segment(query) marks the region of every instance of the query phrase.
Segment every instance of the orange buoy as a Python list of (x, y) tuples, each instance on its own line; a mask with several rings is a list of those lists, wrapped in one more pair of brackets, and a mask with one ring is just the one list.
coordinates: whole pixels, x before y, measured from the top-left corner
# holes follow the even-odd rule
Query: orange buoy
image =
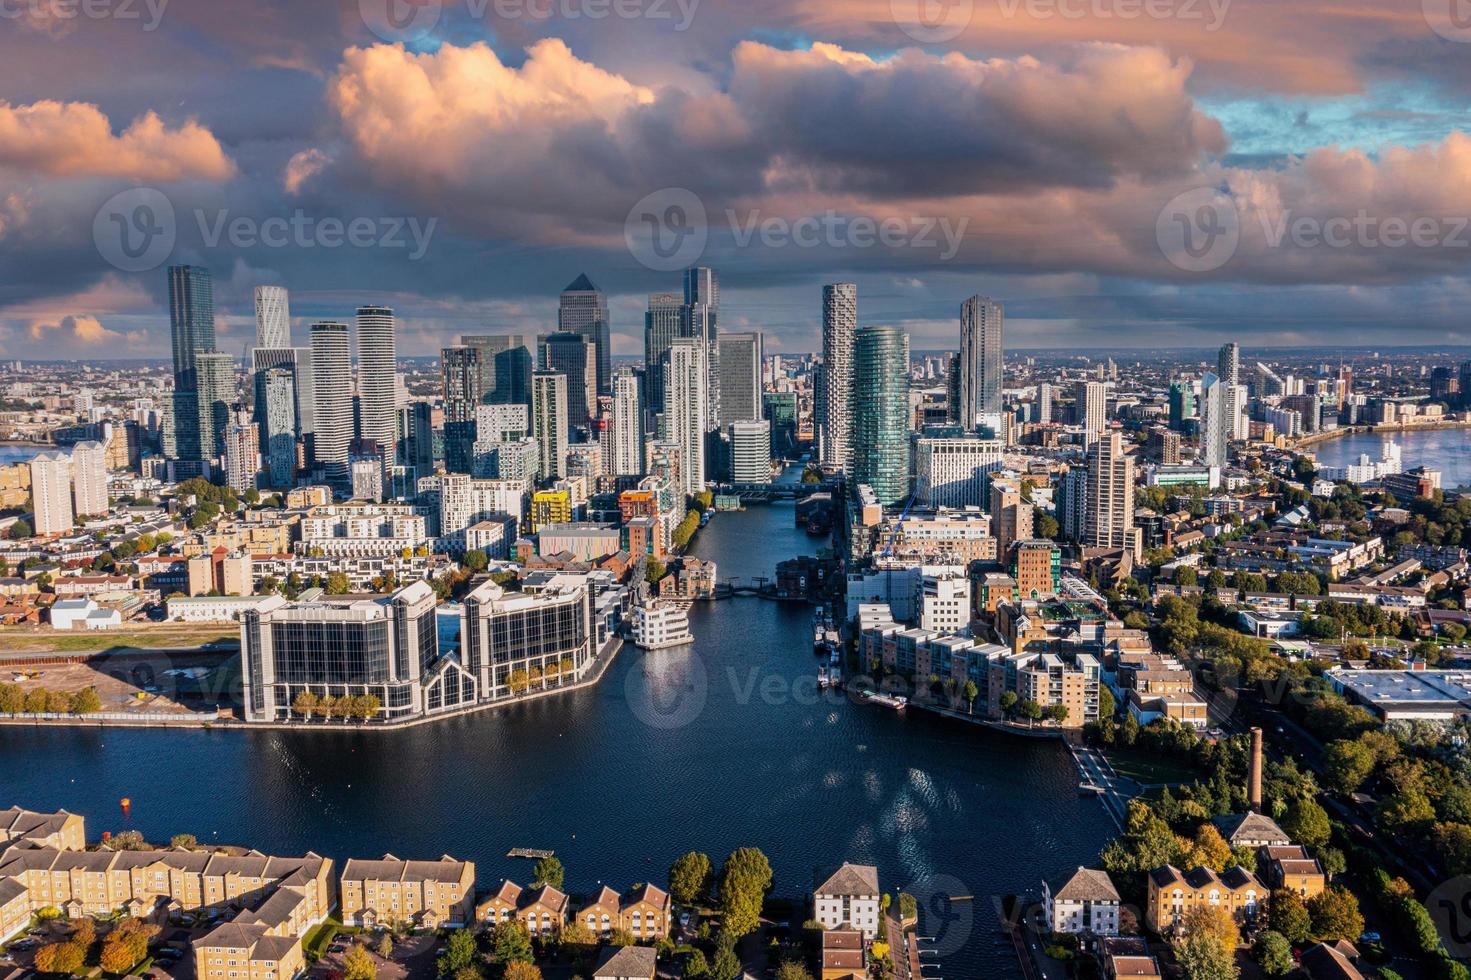
[(129, 797), (125, 797), (120, 800), (120, 805), (122, 810), (125, 815), (130, 815), (131, 802)]

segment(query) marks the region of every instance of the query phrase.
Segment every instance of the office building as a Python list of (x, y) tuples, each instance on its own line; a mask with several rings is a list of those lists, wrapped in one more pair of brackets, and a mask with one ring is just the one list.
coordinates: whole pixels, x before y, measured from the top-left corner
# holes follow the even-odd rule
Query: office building
[(1129, 551), (1137, 559), (1139, 551), (1139, 536), (1134, 524), (1134, 466), (1132, 458), (1125, 454), (1120, 433), (1112, 432), (1103, 435), (1093, 447), (1089, 459), (1082, 545), (1086, 548)]
[(1075, 405), (1075, 423), (1083, 429), (1085, 446), (1091, 446), (1107, 427), (1106, 407), (1107, 403), (1107, 388), (1104, 382), (1079, 381), (1074, 385)]
[(636, 476), (644, 473), (644, 417), (641, 380), (631, 368), (621, 368), (614, 373), (612, 381), (612, 397), (609, 427), (602, 435), (609, 445), (609, 471), (615, 476)]
[(278, 349), (290, 347), (290, 319), (288, 290), (280, 286), (257, 286), (254, 290), (254, 298), (256, 333), (256, 348)]
[(895, 327), (868, 327), (854, 334), (851, 457), (851, 473), (856, 484), (870, 486), (881, 504), (888, 505), (901, 502), (909, 495), (909, 350), (907, 334)]
[(474, 443), (476, 439), (476, 410), (480, 403), (484, 357), (483, 351), (477, 346), (444, 347), (441, 351), (442, 393), (444, 408), (444, 454), (446, 470), (453, 473), (466, 473), (470, 471)]
[(34, 530), (38, 534), (58, 534), (70, 530), (75, 523), (73, 506), (71, 476), (71, 459), (63, 452), (42, 452), (33, 458), (29, 463)]
[(987, 482), (989, 473), (1001, 468), (1003, 461), (1003, 446), (1000, 440), (967, 436), (921, 436), (915, 440), (915, 490), (919, 500), (932, 507), (959, 508), (970, 506), (985, 507), (987, 500)]
[(537, 354), (537, 337), (526, 334), (506, 334), (502, 335), (462, 335), (459, 345), (473, 348), (479, 352), (478, 373), (475, 377), (474, 399), (477, 404), (521, 404), (529, 407), (531, 402), (531, 375), (535, 369)]
[(398, 409), (400, 435), (399, 460), (401, 464), (412, 469), (414, 478), (431, 475), (435, 472), (433, 405), (426, 401), (414, 401)]
[(312, 369), (314, 380), (315, 430), (314, 449), (314, 464), (322, 470), (325, 480), (336, 488), (345, 490), (349, 485), (349, 453), (354, 431), (354, 421), (349, 330), (346, 324), (335, 322), (318, 322), (311, 325)]
[(77, 444), (73, 449), (71, 458), (74, 508), (75, 517), (79, 519), (91, 516), (104, 515), (109, 511), (107, 451), (103, 443), (88, 440)]
[(770, 422), (772, 429), (771, 433), (773, 456), (790, 460), (797, 456), (798, 432), (798, 397), (795, 391), (763, 392), (763, 417)]
[(1002, 409), (1003, 367), (1003, 309), (1000, 303), (978, 295), (965, 300), (961, 310), (959, 366), (960, 374), (960, 404), (962, 413), (958, 421), (965, 429), (972, 429), (981, 415), (1001, 413)]
[(538, 371), (533, 374), (533, 433), (537, 443), (541, 480), (559, 479), (565, 476), (565, 459), (568, 436), (568, 388), (566, 375), (548, 371)]
[(674, 443), (679, 447), (681, 463), (681, 489), (686, 496), (702, 491), (705, 486), (705, 436), (708, 411), (708, 374), (706, 368), (706, 346), (696, 338), (681, 337), (674, 340), (665, 355), (665, 385), (664, 408), (661, 418), (660, 439)]
[(314, 436), (315, 402), (311, 347), (268, 348), (258, 347), (251, 352), (251, 391), (255, 412), (254, 421), (262, 427), (262, 438), (264, 446), (266, 433), (270, 431), (266, 416), (268, 409), (264, 384), (267, 372), (277, 369), (289, 371), (292, 382), (292, 437), (303, 441), (310, 453)]
[(237, 400), (235, 361), (232, 355), (224, 353), (200, 353), (195, 356), (196, 406), (198, 417), (198, 443), (202, 459), (216, 459), (223, 453), (225, 431)]
[(722, 333), (718, 338), (719, 361), (720, 422), (723, 427), (738, 421), (758, 420), (762, 418), (762, 392), (761, 371), (763, 360), (763, 335), (759, 332)]
[(205, 459), (214, 454), (201, 444), (200, 406), (196, 359), (199, 354), (213, 352), (215, 348), (214, 312), (211, 275), (207, 269), (189, 266), (173, 266), (168, 269), (168, 278), (174, 391), (170, 401), (174, 458), (195, 461)]
[(392, 310), (384, 307), (365, 306), (359, 308), (356, 314), (360, 439), (374, 441), (390, 466), (396, 458), (397, 422), (397, 404), (395, 317)]
[[(574, 333), (582, 337), (592, 350), (592, 373), (588, 379), (592, 393), (593, 407), (597, 395), (609, 393), (611, 381), (610, 323), (606, 298), (602, 291), (584, 274), (580, 274), (560, 295), (558, 318), (558, 331)], [(571, 383), (569, 389), (574, 411), (577, 397), (577, 383)], [(569, 382), (574, 381), (569, 373)]]
[(273, 489), (286, 489), (293, 486), (297, 460), (296, 417), (296, 389), (295, 372), (290, 365), (266, 369), (257, 379), (261, 407), (257, 413), (266, 485)]
[(680, 335), (682, 316), (682, 305), (678, 295), (670, 293), (649, 294), (645, 323), (644, 347), (645, 361), (645, 405), (650, 412), (662, 412), (664, 405), (664, 368), (665, 356), (673, 340)]
[(568, 426), (585, 426), (596, 415), (598, 391), (597, 366), (597, 350), (580, 334), (565, 331), (552, 334), (542, 339), (540, 369), (564, 375), (566, 380), (568, 407)]
[(857, 288), (855, 283), (836, 283), (823, 286), (823, 361), (818, 376), (814, 406), (814, 425), (816, 430), (818, 461), (828, 471), (846, 472), (851, 462), (852, 410), (855, 335), (857, 328)]
[(1185, 420), (1196, 414), (1195, 395), (1191, 382), (1177, 381), (1171, 383), (1169, 389), (1169, 429), (1180, 433), (1185, 427)]
[(730, 450), (730, 480), (734, 483), (767, 483), (771, 477), (770, 424), (764, 420), (732, 421), (727, 427)]
[(560, 575), (536, 593), (510, 593), (487, 579), (464, 599), (461, 662), (475, 683), (482, 701), (579, 680), (591, 662), (595, 651), (594, 596), (586, 576)]

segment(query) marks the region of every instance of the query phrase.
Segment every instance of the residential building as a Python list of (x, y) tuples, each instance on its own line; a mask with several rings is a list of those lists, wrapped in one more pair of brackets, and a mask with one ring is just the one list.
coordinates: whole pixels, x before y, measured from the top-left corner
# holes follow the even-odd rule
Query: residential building
[(74, 513), (77, 518), (104, 515), (109, 511), (107, 453), (105, 444), (91, 440), (78, 443), (73, 447), (71, 458)]
[(1090, 446), (1097, 440), (1107, 427), (1106, 405), (1107, 401), (1107, 386), (1104, 382), (1080, 381), (1074, 385), (1075, 405), (1075, 422), (1082, 428), (1085, 446)]
[(1043, 882), (1043, 901), (1047, 926), (1051, 932), (1100, 937), (1110, 937), (1119, 935), (1121, 900), (1120, 895), (1106, 872), (1078, 866), (1077, 870), (1061, 878)]
[(719, 422), (724, 427), (736, 422), (762, 419), (762, 395), (761, 372), (763, 357), (763, 335), (759, 332), (722, 333), (718, 336)]
[(397, 430), (395, 317), (392, 309), (375, 306), (359, 307), (356, 314), (360, 439), (374, 441), (390, 466), (396, 458)]
[(615, 476), (638, 476), (644, 473), (644, 406), (642, 396), (642, 385), (638, 374), (630, 368), (621, 368), (614, 373), (612, 381), (612, 402), (609, 420), (610, 430), (603, 435), (611, 443), (610, 472)]
[(644, 351), (645, 355), (644, 400), (646, 409), (652, 412), (662, 412), (664, 408), (666, 355), (674, 339), (681, 335), (682, 302), (679, 296), (672, 293), (659, 293), (649, 295), (645, 322)]
[(254, 300), (256, 331), (256, 348), (281, 349), (290, 348), (290, 319), (288, 290), (283, 286), (255, 286), (254, 291)]
[(969, 436), (925, 436), (915, 438), (915, 490), (919, 501), (930, 507), (961, 508), (971, 506), (984, 507), (987, 502), (988, 475), (1002, 468), (1004, 447), (1000, 439)]
[(532, 375), (533, 411), (533, 430), (537, 445), (541, 480), (561, 479), (565, 474), (565, 455), (569, 422), (568, 393), (568, 380), (566, 375), (547, 371), (537, 371)]
[(835, 871), (820, 880), (813, 893), (814, 918), (826, 930), (849, 929), (861, 932), (865, 941), (873, 941), (878, 929), (881, 899), (877, 870), (874, 866), (845, 863)]
[(1230, 417), (1235, 404), (1228, 384), (1216, 374), (1207, 373), (1202, 380), (1200, 405), (1201, 419), (1200, 449), (1198, 458), (1201, 465), (1209, 467), (1225, 467), (1228, 461), (1229, 445), (1235, 434), (1235, 421)]
[(1018, 541), (1012, 555), (1012, 570), (1018, 596), (1025, 599), (1038, 599), (1051, 598), (1057, 594), (1061, 575), (1061, 551), (1053, 542), (1045, 539), (1029, 539)]
[(960, 404), (962, 410), (957, 421), (966, 430), (974, 429), (980, 416), (1000, 413), (1002, 409), (1003, 365), (1003, 307), (999, 302), (977, 295), (966, 300), (961, 307), (959, 353)]
[(201, 460), (207, 456), (200, 443), (200, 410), (196, 359), (199, 354), (213, 352), (215, 348), (215, 330), (212, 279), (208, 269), (190, 266), (173, 266), (168, 268), (168, 281), (174, 389), (170, 404), (174, 443), (172, 458), (184, 460)]
[(1137, 558), (1140, 552), (1138, 531), (1134, 524), (1134, 467), (1132, 458), (1124, 453), (1121, 436), (1115, 431), (1102, 436), (1094, 445), (1089, 459), (1082, 544), (1086, 547), (1113, 551), (1122, 550)]
[(904, 501), (909, 495), (909, 347), (907, 334), (895, 327), (868, 327), (854, 333), (852, 412), (849, 446), (852, 476), (855, 483), (871, 487), (881, 505), (890, 505)]
[(1227, 909), (1240, 925), (1253, 923), (1267, 901), (1269, 890), (1253, 873), (1238, 865), (1220, 874), (1203, 866), (1184, 872), (1170, 864), (1149, 872), (1145, 924), (1152, 931), (1162, 934), (1174, 933), (1181, 930), (1190, 911), (1197, 906), (1218, 906)]
[(351, 859), (343, 866), (339, 894), (341, 921), (346, 925), (372, 929), (402, 924), (417, 928), (432, 929), (464, 927), (474, 921), (475, 868), (473, 863), (454, 859), (446, 855), (437, 860), (403, 860), (388, 853), (378, 860)]
[(593, 980), (654, 980), (657, 969), (657, 952), (653, 947), (639, 946), (626, 946), (606, 948), (601, 952), (598, 965), (593, 969)]
[(43, 452), (36, 455), (29, 463), (32, 504), (35, 520), (33, 529), (38, 534), (59, 534), (70, 530), (75, 522), (71, 481), (71, 459), (63, 452)]
[(342, 323), (325, 321), (311, 324), (311, 337), (315, 416), (314, 465), (321, 468), (325, 480), (335, 488), (346, 489), (349, 484), (349, 458), (354, 429), (350, 344), (348, 326)]
[(771, 427), (769, 421), (755, 420), (730, 422), (727, 427), (730, 449), (730, 481), (734, 483), (765, 483), (771, 479)]
[(225, 436), (225, 473), (227, 485), (239, 493), (256, 488), (260, 465), (258, 427), (243, 413), (237, 413), (226, 429)]
[(708, 381), (705, 346), (696, 339), (681, 337), (674, 339), (665, 355), (664, 373), (665, 389), (661, 419), (660, 438), (678, 445), (681, 462), (682, 492), (688, 496), (704, 489), (706, 481), (705, 466), (705, 424), (708, 412)]
[(1270, 845), (1261, 847), (1258, 853), (1258, 870), (1268, 887), (1273, 890), (1281, 889), (1295, 893), (1305, 901), (1322, 893), (1327, 887), (1327, 877), (1318, 861), (1301, 845)]
[[(62, 810), (51, 813), (43, 813), (12, 806), (0, 811), (0, 845), (9, 845), (24, 841), (30, 846), (79, 851), (86, 849), (85, 821), (82, 816)], [(0, 939), (8, 934), (0, 932)]]
[(822, 364), (819, 371), (814, 404), (814, 425), (816, 430), (818, 459), (824, 470), (845, 472), (851, 463), (852, 402), (854, 375), (854, 347), (857, 328), (857, 286), (853, 283), (836, 283), (823, 286), (823, 332)]

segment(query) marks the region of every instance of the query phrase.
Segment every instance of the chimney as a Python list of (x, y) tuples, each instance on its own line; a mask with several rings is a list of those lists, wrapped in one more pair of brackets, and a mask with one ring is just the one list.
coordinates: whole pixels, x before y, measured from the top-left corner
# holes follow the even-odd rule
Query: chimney
[(1248, 774), (1248, 803), (1251, 810), (1258, 813), (1262, 812), (1262, 772), (1263, 730), (1259, 727), (1254, 727), (1250, 730), (1251, 736), (1251, 751)]

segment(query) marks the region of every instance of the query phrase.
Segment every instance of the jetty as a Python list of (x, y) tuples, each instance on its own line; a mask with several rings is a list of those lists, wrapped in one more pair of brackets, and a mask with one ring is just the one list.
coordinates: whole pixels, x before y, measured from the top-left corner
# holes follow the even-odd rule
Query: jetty
[(513, 848), (506, 853), (506, 858), (514, 858), (541, 859), (554, 857), (554, 851), (528, 848)]

